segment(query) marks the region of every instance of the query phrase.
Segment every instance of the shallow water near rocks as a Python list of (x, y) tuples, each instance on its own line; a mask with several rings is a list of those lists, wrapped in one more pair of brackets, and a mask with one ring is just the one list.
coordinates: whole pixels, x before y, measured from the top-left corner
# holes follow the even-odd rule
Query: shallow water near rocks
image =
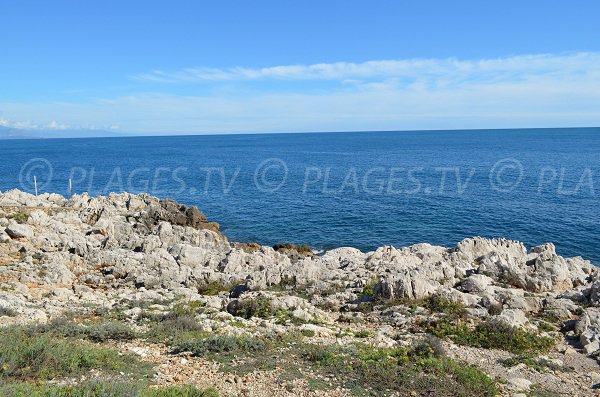
[(264, 244), (291, 242), (307, 244), (318, 250), (350, 245), (367, 251), (385, 244), (401, 246), (422, 242), (450, 246), (468, 236), (503, 237), (522, 241), (530, 246), (552, 241), (562, 256), (580, 255), (600, 265), (600, 128), (577, 129), (332, 133), (151, 137), (1, 141), (0, 190), (19, 188), (33, 193), (33, 175), (38, 181), (38, 190), (68, 194), (69, 177), (76, 193), (87, 191), (94, 195), (117, 191), (144, 192), (198, 206), (210, 219), (220, 223), (223, 232), (235, 241), (254, 241)]

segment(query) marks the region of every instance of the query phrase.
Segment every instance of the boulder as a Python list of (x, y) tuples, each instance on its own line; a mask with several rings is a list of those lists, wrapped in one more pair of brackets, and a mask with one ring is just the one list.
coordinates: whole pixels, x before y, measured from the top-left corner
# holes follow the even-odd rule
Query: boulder
[(6, 227), (5, 231), (10, 237), (18, 239), (18, 238), (31, 239), (34, 235), (33, 229), (29, 226), (24, 224), (13, 223)]
[(478, 293), (486, 291), (493, 282), (493, 279), (485, 275), (481, 274), (473, 274), (462, 281), (460, 285), (460, 289), (465, 292), (470, 293)]

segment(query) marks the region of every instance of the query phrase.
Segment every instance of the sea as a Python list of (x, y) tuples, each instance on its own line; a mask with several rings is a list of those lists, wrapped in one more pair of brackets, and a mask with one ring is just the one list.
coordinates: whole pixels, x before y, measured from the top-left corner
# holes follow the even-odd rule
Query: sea
[(255, 242), (265, 245), (288, 242), (308, 245), (319, 251), (347, 245), (368, 251), (385, 244), (400, 247), (422, 242), (451, 247), (464, 238), (473, 236), (498, 237), (522, 241), (529, 247), (552, 241), (562, 256), (581, 256), (600, 266), (600, 128), (542, 129), (256, 134), (25, 140), (0, 140), (0, 191), (16, 188), (31, 192), (54, 192), (64, 195), (87, 192), (93, 196), (115, 192), (147, 193), (199, 207), (210, 220), (220, 223), (221, 229), (232, 241)]

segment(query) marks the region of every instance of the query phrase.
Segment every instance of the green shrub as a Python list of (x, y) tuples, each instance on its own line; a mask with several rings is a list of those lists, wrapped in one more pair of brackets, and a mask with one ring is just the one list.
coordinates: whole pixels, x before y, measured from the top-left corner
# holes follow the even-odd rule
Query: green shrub
[(16, 221), (17, 223), (22, 224), (26, 223), (28, 221), (29, 217), (29, 213), (21, 211), (15, 213), (6, 217), (9, 219), (12, 219)]
[(379, 283), (379, 279), (375, 277), (368, 281), (366, 285), (364, 286), (361, 294), (361, 298), (373, 298), (374, 296), (374, 290), (375, 286)]
[(552, 338), (540, 336), (532, 332), (510, 326), (500, 322), (484, 322), (477, 325), (473, 328), (459, 321), (453, 322), (446, 318), (435, 321), (425, 323), (425, 327), (426, 331), (438, 337), (447, 338), (460, 345), (464, 345), (491, 349), (492, 348), (504, 350), (517, 354), (537, 352), (544, 352), (550, 349), (556, 343)]
[(221, 292), (229, 292), (235, 287), (236, 283), (230, 284), (225, 283), (221, 280), (213, 281), (205, 284), (201, 284), (198, 288), (198, 293), (208, 296), (213, 296), (217, 295)]
[(266, 349), (265, 342), (257, 338), (242, 336), (216, 335), (210, 335), (199, 333), (192, 333), (188, 334), (180, 335), (178, 339), (174, 339), (171, 344), (174, 353), (189, 352), (196, 356), (203, 356), (209, 353), (234, 353), (238, 354), (255, 352)]
[(302, 336), (307, 337), (314, 337), (316, 334), (314, 330), (307, 329), (303, 329), (299, 332), (301, 332)]
[(249, 319), (253, 317), (266, 318), (271, 318), (276, 314), (276, 310), (273, 307), (271, 298), (263, 296), (260, 296), (253, 299), (245, 299), (232, 302), (228, 310), (232, 315)]
[(442, 313), (455, 317), (459, 316), (463, 313), (464, 309), (464, 305), (458, 302), (454, 302), (448, 299), (441, 296), (433, 296), (428, 298), (426, 302), (426, 307), (433, 312)]
[(341, 358), (337, 352), (334, 348), (324, 346), (316, 345), (306, 345), (303, 350), (302, 357), (308, 361), (316, 364), (321, 365), (329, 366), (338, 364), (340, 362)]
[(372, 333), (368, 330), (362, 330), (354, 333), (354, 336), (358, 338), (368, 338), (371, 334)]

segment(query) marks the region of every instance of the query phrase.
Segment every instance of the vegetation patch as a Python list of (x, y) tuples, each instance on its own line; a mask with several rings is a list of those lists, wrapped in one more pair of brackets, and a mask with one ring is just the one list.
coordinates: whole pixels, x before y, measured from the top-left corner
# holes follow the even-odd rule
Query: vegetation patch
[(173, 353), (189, 352), (196, 356), (204, 356), (210, 353), (221, 353), (246, 354), (255, 352), (266, 349), (266, 345), (264, 341), (260, 339), (246, 336), (212, 335), (201, 333), (190, 333), (178, 335), (170, 344), (173, 348)]
[(163, 388), (151, 388), (144, 384), (140, 384), (121, 382), (98, 382), (90, 382), (74, 386), (62, 386), (40, 385), (24, 383), (11, 383), (0, 385), (0, 394), (4, 397), (219, 397), (219, 394), (214, 388), (202, 390), (192, 386), (174, 386)]
[(117, 350), (97, 347), (88, 343), (55, 337), (45, 334), (31, 334), (20, 327), (12, 326), (3, 329), (2, 338), (0, 338), (0, 379), (17, 380), (44, 380), (58, 377), (77, 376), (83, 374), (92, 369), (114, 374), (125, 373), (133, 377), (144, 377), (148, 375), (150, 370), (150, 365), (139, 361), (134, 355), (120, 354)]
[(327, 375), (358, 396), (417, 395), (435, 390), (435, 396), (496, 396), (497, 390), (494, 381), (481, 371), (473, 367), (456, 362), (442, 355), (437, 347), (430, 346), (427, 340), (411, 349), (399, 348), (378, 348), (368, 345), (358, 345), (349, 348), (309, 345), (302, 347), (302, 358), (315, 365), (318, 370)]
[(208, 296), (215, 296), (222, 292), (229, 292), (238, 284), (234, 283), (226, 283), (220, 279), (216, 281), (209, 282), (205, 284), (201, 284), (198, 288), (198, 293)]
[(362, 330), (354, 333), (354, 336), (357, 338), (368, 338), (370, 335), (371, 337), (371, 332), (368, 330)]
[(249, 319), (253, 317), (268, 318), (275, 316), (276, 312), (272, 304), (272, 299), (265, 296), (260, 296), (253, 299), (244, 299), (231, 302), (228, 308), (228, 312), (235, 316)]
[(23, 224), (27, 222), (29, 218), (29, 213), (23, 211), (19, 211), (7, 216), (7, 219), (11, 219), (15, 220), (18, 224)]
[(437, 313), (443, 313), (453, 317), (457, 317), (461, 316), (464, 310), (464, 305), (461, 303), (452, 301), (444, 297), (436, 295), (431, 297), (426, 300), (425, 306), (431, 311)]
[(448, 318), (441, 319), (427, 322), (422, 324), (426, 331), (438, 337), (447, 338), (460, 345), (470, 346), (491, 349), (499, 349), (508, 351), (517, 354), (544, 352), (549, 350), (555, 343), (554, 339), (547, 337), (499, 322), (483, 322), (471, 327), (459, 320), (455, 322)]
[(360, 299), (362, 300), (367, 299), (373, 299), (374, 297), (374, 291), (375, 287), (379, 282), (379, 278), (375, 277), (368, 281), (364, 287), (363, 288)]
[(550, 370), (557, 371), (568, 371), (571, 369), (562, 365), (559, 365), (552, 361), (544, 358), (536, 357), (529, 355), (520, 355), (502, 360), (499, 362), (506, 367), (513, 367), (519, 364), (524, 364), (533, 369), (541, 373), (547, 372)]
[(127, 325), (121, 322), (115, 321), (102, 322), (98, 323), (81, 324), (77, 324), (65, 319), (57, 319), (45, 325), (34, 326), (27, 328), (27, 332), (32, 335), (39, 334), (47, 334), (55, 336), (71, 338), (84, 339), (100, 343), (111, 340), (122, 341), (127, 341), (135, 339), (138, 335)]

